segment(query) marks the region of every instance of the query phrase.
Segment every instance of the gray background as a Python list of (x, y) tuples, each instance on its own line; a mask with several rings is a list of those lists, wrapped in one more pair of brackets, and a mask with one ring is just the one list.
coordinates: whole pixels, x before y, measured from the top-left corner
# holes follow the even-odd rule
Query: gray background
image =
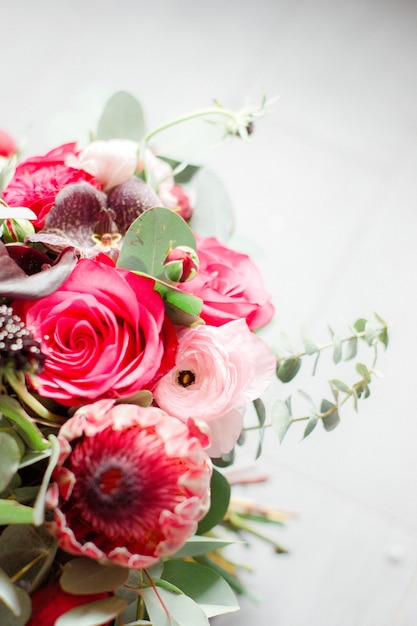
[[(417, 346), (415, 326), (416, 197), (417, 187), (417, 4), (411, 0), (336, 0), (181, 1), (85, 0), (0, 2), (0, 125), (26, 143), (27, 153), (42, 152), (76, 128), (90, 128), (106, 97), (118, 89), (128, 89), (143, 101), (149, 127), (217, 99), (233, 108), (259, 101), (262, 93), (281, 96), (270, 115), (258, 125), (249, 146), (235, 141), (217, 151), (211, 163), (227, 184), (237, 211), (237, 231), (232, 244), (251, 253), (262, 269), (277, 308), (276, 320), (264, 335), (273, 344), (282, 329), (297, 340), (299, 325), (305, 323), (320, 342), (327, 340), (326, 323), (339, 324), (377, 311), (392, 324), (390, 349), (378, 362), (385, 377), (372, 385), (372, 397), (360, 405), (359, 416), (347, 405), (339, 428), (329, 434), (320, 429), (300, 444), (300, 432), (291, 434), (281, 447), (271, 432), (266, 440), (265, 453), (257, 467), (271, 471), (269, 483), (241, 490), (240, 494), (297, 513), (297, 517), (275, 535), (291, 552), (285, 556), (276, 556), (260, 542), (241, 554), (256, 570), (244, 580), (261, 599), (259, 606), (244, 600), (242, 612), (220, 618), (219, 625), (275, 624), (283, 626), (412, 626), (417, 623), (417, 507), (415, 365)], [(324, 380), (335, 375), (330, 361), (324, 361), (313, 385), (307, 376), (299, 383), (318, 399), (328, 391)], [(287, 391), (277, 384), (267, 398), (286, 397)], [(252, 460), (250, 451), (241, 463)]]

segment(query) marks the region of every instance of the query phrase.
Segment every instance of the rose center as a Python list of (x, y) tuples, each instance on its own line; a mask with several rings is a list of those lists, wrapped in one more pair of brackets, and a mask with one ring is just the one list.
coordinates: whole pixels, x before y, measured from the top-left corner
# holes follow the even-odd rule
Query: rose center
[(189, 370), (183, 370), (178, 373), (177, 380), (178, 384), (184, 387), (187, 387), (191, 385), (195, 382), (195, 376), (193, 372)]

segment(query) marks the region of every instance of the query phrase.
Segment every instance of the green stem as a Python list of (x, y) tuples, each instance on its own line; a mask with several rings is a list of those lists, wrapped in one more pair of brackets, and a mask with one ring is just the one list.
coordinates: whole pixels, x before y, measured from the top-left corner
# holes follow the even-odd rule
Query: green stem
[(226, 521), (230, 524), (235, 528), (245, 531), (255, 536), (272, 545), (274, 549), (277, 553), (286, 553), (287, 551), (269, 537), (259, 531), (244, 520), (237, 514), (232, 512), (228, 514)]
[(33, 396), (28, 390), (24, 382), (18, 379), (15, 373), (7, 372), (7, 370), (4, 374), (5, 379), (25, 405), (31, 409), (41, 419), (35, 421), (41, 421), (51, 426), (58, 426), (62, 424), (66, 421), (64, 417), (55, 414), (50, 411)]
[[(290, 359), (297, 359), (301, 358), (305, 356), (311, 356), (312, 354), (316, 354), (326, 349), (334, 347), (333, 341), (326, 344), (316, 347), (318, 349), (311, 353), (305, 351), (278, 357), (276, 359), (277, 364), (286, 361)], [(340, 340), (341, 344), (355, 339), (361, 339), (365, 337), (365, 331), (359, 332), (352, 335), (344, 338)], [(380, 328), (376, 332), (381, 333), (386, 328)]]
[(172, 121), (166, 123), (160, 126), (146, 135), (145, 142), (148, 142), (152, 139), (158, 134), (170, 128), (182, 123), (198, 118), (202, 118), (214, 115), (220, 115), (228, 118), (234, 121), (236, 120), (236, 114), (229, 110), (219, 107), (210, 107), (212, 108), (203, 109), (187, 114)]

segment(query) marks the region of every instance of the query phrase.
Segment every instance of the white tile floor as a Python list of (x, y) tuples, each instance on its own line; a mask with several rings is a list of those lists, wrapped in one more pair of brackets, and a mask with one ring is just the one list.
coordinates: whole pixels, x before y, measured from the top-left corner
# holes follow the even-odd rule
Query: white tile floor
[[(28, 153), (48, 148), (50, 120), (67, 110), (74, 116), (95, 108), (85, 104), (85, 94), (109, 94), (122, 87), (142, 98), (151, 124), (218, 99), (232, 107), (259, 100), (261, 92), (281, 96), (272, 114), (258, 126), (249, 146), (229, 145), (217, 154), (214, 165), (227, 184), (237, 209), (238, 231), (232, 243), (252, 252), (263, 270), (277, 306), (276, 323), (264, 333), (273, 342), (281, 329), (296, 338), (300, 324), (306, 324), (322, 341), (328, 323), (378, 312), (393, 324), (391, 346), (379, 364), (386, 377), (373, 385), (372, 397), (361, 405), (358, 417), (347, 407), (340, 427), (332, 433), (317, 432), (301, 444), (293, 435), (280, 448), (274, 437), (268, 437), (261, 465), (272, 470), (270, 483), (246, 490), (245, 494), (298, 513), (298, 518), (276, 535), (291, 550), (288, 556), (274, 556), (260, 543), (244, 554), (256, 571), (245, 580), (263, 600), (259, 606), (243, 601), (243, 611), (217, 620), (222, 625), (276, 624), (280, 626), (411, 626), (417, 625), (417, 509), (415, 355), (417, 351), (416, 314), (417, 146), (417, 3), (412, 0), (278, 0), (238, 1), (157, 0), (149, 4), (138, 0), (21, 1), (12, 3), (0, 0), (0, 124), (19, 137), (26, 135)], [(319, 380), (334, 375), (326, 363), (319, 371)], [(288, 393), (277, 385), (269, 399)]]

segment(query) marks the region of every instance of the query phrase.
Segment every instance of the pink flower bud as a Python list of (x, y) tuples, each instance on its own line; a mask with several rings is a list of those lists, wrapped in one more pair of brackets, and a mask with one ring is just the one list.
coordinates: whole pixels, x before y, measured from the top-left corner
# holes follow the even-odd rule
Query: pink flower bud
[(176, 282), (185, 282), (193, 278), (197, 274), (199, 267), (199, 260), (196, 252), (192, 247), (180, 245), (174, 248), (167, 255), (164, 265), (166, 274), (169, 280)]

